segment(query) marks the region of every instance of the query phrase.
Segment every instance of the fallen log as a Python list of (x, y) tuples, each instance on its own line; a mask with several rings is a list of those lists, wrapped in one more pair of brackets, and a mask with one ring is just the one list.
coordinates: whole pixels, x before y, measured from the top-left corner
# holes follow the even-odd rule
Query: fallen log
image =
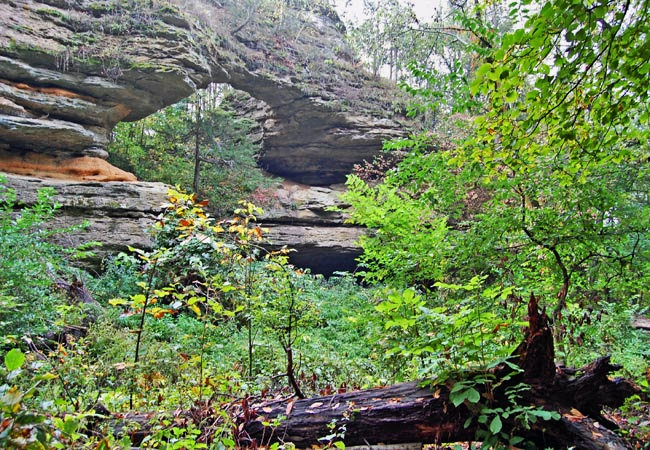
[(632, 326), (637, 329), (646, 331), (650, 331), (650, 318), (646, 317), (636, 317), (632, 322)]
[[(454, 441), (473, 440), (475, 429), (462, 427), (469, 413), (465, 407), (454, 408), (448, 400), (448, 390), (433, 391), (429, 388), (420, 387), (418, 382), (409, 382), (386, 387), (302, 400), (267, 407), (252, 406), (257, 417), (246, 424), (238, 438), (240, 444), (246, 446), (267, 445), (273, 442), (293, 442), (299, 449), (325, 443), (324, 438), (345, 427), (343, 440), (347, 446), (369, 444), (395, 444), (413, 442), (433, 442), (453, 437)], [(266, 426), (263, 423), (281, 416), (287, 416), (276, 429)]]
[[(257, 448), (269, 446), (273, 443), (292, 443), (299, 448), (330, 445), (340, 441), (348, 447), (373, 448), (378, 445), (398, 444), (401, 449), (405, 443), (432, 444), (476, 440), (478, 405), (466, 403), (455, 407), (449, 396), (452, 384), (432, 385), (416, 381), (380, 388), (343, 393), (307, 399), (287, 399), (254, 402), (249, 398), (217, 405), (204, 401), (187, 411), (175, 411), (173, 421), (184, 424), (189, 421), (203, 430), (197, 442), (212, 444), (212, 431), (223, 424), (223, 417), (215, 413), (218, 408), (225, 412), (234, 420), (234, 435), (239, 448)], [(602, 407), (618, 407), (629, 397), (641, 391), (637, 386), (625, 379), (610, 379), (609, 374), (621, 367), (611, 364), (609, 357), (603, 357), (580, 369), (555, 366), (552, 334), (547, 315), (539, 310), (536, 300), (532, 295), (528, 305), (529, 325), (525, 338), (515, 352), (516, 361), (522, 372), (514, 372), (506, 363), (489, 371), (494, 380), (490, 390), (474, 385), (481, 395), (480, 403), (491, 408), (509, 408), (506, 389), (524, 383), (530, 388), (522, 392), (516, 405), (524, 407), (531, 406), (538, 412), (544, 411), (556, 413), (560, 419), (529, 421), (525, 425), (514, 420), (516, 415), (502, 416), (502, 432), (509, 436), (520, 436), (539, 448), (611, 449), (616, 450), (628, 448), (624, 440), (612, 431), (617, 426), (601, 415)], [(150, 421), (162, 423), (154, 414), (130, 414), (121, 418), (113, 416), (115, 430), (121, 429), (120, 423), (138, 424), (137, 430), (129, 433), (136, 447), (151, 431)], [(465, 374), (460, 381), (470, 380), (473, 374)]]
[[(344, 429), (340, 440), (348, 446), (355, 445), (396, 444), (408, 442), (435, 443), (475, 440), (476, 424), (465, 428), (464, 423), (473, 413), (464, 405), (455, 408), (449, 398), (449, 390), (445, 387), (421, 387), (417, 381), (387, 387), (295, 401), (269, 406), (253, 405), (249, 414), (256, 417), (245, 423), (238, 437), (240, 446), (251, 447), (278, 442), (291, 442), (301, 449), (328, 442), (326, 437)], [(568, 378), (548, 386), (532, 386), (530, 394), (522, 401), (521, 405), (533, 405), (562, 414), (560, 419), (535, 423), (530, 430), (516, 430), (516, 434), (545, 447), (573, 447), (579, 449), (626, 448), (625, 443), (602, 422), (598, 408), (599, 421), (571, 404), (582, 404), (586, 411), (593, 411), (597, 406), (620, 406), (625, 398), (635, 392), (633, 385), (622, 380), (602, 382), (595, 380), (592, 370), (577, 378)], [(263, 425), (283, 416), (278, 427)], [(596, 371), (604, 367), (608, 361), (604, 360), (597, 365)], [(589, 391), (598, 393), (587, 398)]]
[[(279, 403), (243, 404), (237, 420), (237, 442), (243, 448), (255, 448), (277, 442), (292, 442), (300, 449), (339, 440), (347, 445), (399, 444), (411, 442), (432, 443), (467, 441), (475, 440), (476, 419), (466, 428), (464, 423), (475, 414), (464, 404), (455, 407), (449, 399), (450, 389), (444, 385), (423, 387), (421, 382), (410, 382), (387, 387)], [(577, 449), (627, 449), (624, 441), (610, 430), (615, 425), (601, 417), (601, 411), (604, 406), (615, 407), (621, 406), (626, 398), (638, 392), (638, 388), (631, 382), (621, 379), (610, 380), (608, 374), (620, 367), (611, 364), (607, 356), (579, 370), (565, 369), (555, 367), (552, 334), (546, 314), (539, 311), (536, 299), (532, 295), (529, 304), (529, 326), (524, 340), (516, 352), (521, 373), (515, 375), (505, 364), (492, 370), (497, 380), (507, 375), (511, 378), (492, 392), (494, 398), (491, 408), (506, 407), (504, 391), (508, 387), (524, 382), (530, 386), (530, 390), (524, 393), (518, 404), (558, 412), (561, 418), (557, 420), (537, 421), (527, 429), (507, 419), (503, 425), (503, 431), (523, 437), (541, 447), (573, 447)]]

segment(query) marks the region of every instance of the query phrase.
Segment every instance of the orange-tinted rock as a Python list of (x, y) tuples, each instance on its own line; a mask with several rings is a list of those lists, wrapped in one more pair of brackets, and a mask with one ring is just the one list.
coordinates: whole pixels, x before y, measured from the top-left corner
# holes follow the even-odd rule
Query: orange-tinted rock
[(59, 157), (36, 153), (29, 153), (25, 156), (21, 156), (11, 153), (0, 151), (0, 171), (42, 178), (50, 178), (73, 181), (96, 181), (100, 182), (119, 181), (133, 182), (138, 180), (135, 176), (112, 165), (101, 158), (84, 156), (71, 158)]
[(111, 129), (119, 120), (137, 120), (181, 99), (213, 82), (228, 83), (268, 105), (268, 117), (256, 116), (262, 123), (256, 135), (261, 139), (260, 165), (271, 173), (306, 184), (323, 186), (342, 182), (355, 164), (371, 158), (381, 149), (382, 141), (405, 134), (392, 103), (398, 91), (394, 85), (373, 78), (356, 66), (342, 34), (343, 25), (331, 8), (290, 1), (284, 14), (294, 19), (279, 24), (265, 19), (263, 14), (254, 15), (244, 27), (241, 17), (247, 12), (240, 1), (214, 1), (123, 2), (110, 7), (101, 2), (87, 1), (22, 0), (14, 2), (0, 2), (0, 16), (5, 20), (0, 28), (0, 97), (9, 101), (0, 114), (0, 147), (14, 151), (67, 152), (73, 156), (97, 156), (87, 151), (106, 150)]
[[(344, 268), (343, 259), (352, 264), (358, 250), (352, 243), (361, 231), (341, 224), (342, 214), (326, 210), (335, 200), (335, 191), (326, 186), (343, 182), (355, 163), (370, 159), (381, 149), (383, 140), (405, 135), (398, 108), (393, 105), (397, 87), (365, 74), (355, 62), (342, 34), (343, 26), (335, 13), (321, 2), (288, 2), (282, 13), (292, 20), (269, 21), (266, 14), (253, 14), (249, 23), (243, 1), (97, 2), (89, 0), (15, 0), (0, 3), (0, 171), (54, 179), (30, 181), (30, 186), (56, 182), (60, 201), (70, 199), (75, 218), (90, 217), (97, 234), (123, 241), (130, 233), (119, 227), (144, 227), (154, 215), (133, 221), (129, 203), (117, 213), (98, 215), (97, 197), (104, 195), (99, 182), (136, 180), (134, 176), (105, 163), (110, 134), (116, 122), (139, 120), (213, 83), (225, 83), (254, 97), (240, 101), (240, 112), (257, 122), (254, 137), (260, 144), (259, 165), (275, 175), (319, 188), (288, 184), (277, 193), (278, 203), (266, 217), (271, 229), (269, 236), (278, 244), (296, 245), (307, 267), (324, 258), (325, 272)], [(140, 183), (110, 183), (110, 202), (124, 195), (139, 195), (146, 187)]]

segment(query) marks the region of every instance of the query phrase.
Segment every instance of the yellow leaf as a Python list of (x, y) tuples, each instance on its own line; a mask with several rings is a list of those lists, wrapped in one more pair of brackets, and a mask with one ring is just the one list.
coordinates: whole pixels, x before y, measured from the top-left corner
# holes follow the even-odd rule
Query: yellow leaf
[(195, 304), (191, 304), (193, 305), (189, 305), (189, 307), (199, 318), (201, 315), (201, 309)]

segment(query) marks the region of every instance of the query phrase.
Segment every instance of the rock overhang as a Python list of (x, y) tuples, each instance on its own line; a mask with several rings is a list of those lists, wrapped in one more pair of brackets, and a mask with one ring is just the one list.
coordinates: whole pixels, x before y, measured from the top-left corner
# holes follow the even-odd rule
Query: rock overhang
[[(60, 178), (69, 181), (134, 181), (129, 175), (105, 165), (106, 145), (115, 123), (140, 119), (214, 82), (227, 83), (266, 104), (253, 118), (260, 123), (259, 134), (262, 146), (258, 162), (270, 172), (306, 184), (322, 186), (342, 182), (355, 163), (370, 159), (381, 149), (382, 140), (405, 136), (405, 123), (386, 100), (396, 96), (396, 87), (366, 75), (355, 63), (341, 35), (342, 24), (330, 10), (288, 11), (303, 20), (292, 34), (261, 16), (235, 33), (244, 22), (236, 13), (238, 2), (227, 0), (217, 3), (200, 0), (193, 2), (152, 2), (154, 9), (128, 10), (118, 1), (93, 2), (81, 0), (17, 0), (0, 4), (0, 16), (7, 25), (0, 30), (0, 152), (0, 169), (27, 175)], [(311, 259), (327, 251), (320, 243), (338, 235), (330, 247), (352, 262), (358, 250), (352, 243), (358, 231), (328, 222), (334, 215), (320, 211), (306, 223), (295, 216), (290, 224), (268, 217), (279, 243), (288, 239)], [(96, 226), (106, 234), (110, 215), (105, 209)], [(152, 219), (150, 214), (137, 216), (137, 223)], [(321, 226), (329, 229), (323, 234), (308, 229)], [(183, 13), (176, 5), (187, 6)]]
[(342, 180), (356, 162), (371, 158), (381, 147), (382, 140), (404, 135), (403, 124), (397, 115), (388, 119), (384, 106), (386, 92), (395, 89), (370, 78), (355, 66), (341, 33), (342, 25), (335, 13), (325, 8), (289, 11), (285, 14), (298, 14), (301, 19), (296, 35), (283, 35), (265, 17), (259, 17), (237, 32), (237, 2), (225, 1), (220, 8), (212, 2), (199, 1), (182, 11), (171, 3), (157, 4), (151, 9), (125, 9), (117, 2), (23, 0), (0, 4), (0, 15), (8, 25), (0, 31), (0, 97), (6, 105), (0, 104), (0, 138), (6, 150), (68, 149), (76, 157), (86, 149), (105, 149), (111, 129), (120, 120), (137, 120), (181, 99), (212, 82), (225, 82), (269, 104), (276, 127), (265, 133), (260, 161), (269, 171), (303, 182), (324, 185)]

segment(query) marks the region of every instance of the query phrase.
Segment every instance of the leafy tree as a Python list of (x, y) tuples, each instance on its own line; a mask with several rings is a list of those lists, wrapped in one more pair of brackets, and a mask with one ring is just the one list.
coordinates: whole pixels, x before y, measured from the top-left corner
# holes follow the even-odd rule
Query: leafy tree
[(644, 71), (650, 68), (644, 55), (647, 47), (648, 3), (642, 0), (637, 2), (596, 2), (588, 6), (562, 1), (548, 2), (520, 29), (504, 38), (502, 47), (494, 53), (493, 61), (482, 65), (471, 91), (487, 95), (489, 111), (477, 120), (477, 136), (465, 148), (465, 155), (457, 161), (479, 160), (489, 171), (488, 176), (506, 181), (510, 199), (518, 203), (520, 227), (530, 242), (546, 252), (562, 278), (557, 312), (563, 307), (574, 273), (586, 273), (589, 266), (602, 268), (607, 261), (628, 268), (647, 263), (648, 198), (638, 193), (647, 191), (648, 173), (644, 163), (648, 155), (648, 89)]
[[(485, 276), (485, 289), (510, 289), (513, 294), (541, 293), (553, 313), (557, 338), (563, 343), (584, 332), (579, 329), (588, 314), (601, 314), (611, 302), (625, 302), (628, 311), (647, 307), (648, 268), (650, 263), (648, 148), (648, 90), (644, 73), (647, 63), (641, 55), (646, 47), (648, 2), (608, 2), (585, 5), (561, 1), (549, 2), (532, 14), (523, 28), (503, 37), (502, 44), (486, 53), (470, 92), (482, 95), (487, 101), (486, 112), (475, 119), (475, 131), (460, 146), (436, 150), (429, 134), (387, 145), (406, 154), (396, 169), (388, 172), (382, 185), (370, 185), (353, 176), (349, 181), (350, 192), (345, 197), (353, 205), (352, 220), (373, 228), (373, 233), (362, 241), (367, 279), (431, 289), (443, 283), (462, 283), (477, 275)], [(433, 303), (439, 302), (439, 289), (434, 289)], [(505, 302), (516, 302), (518, 295), (505, 298)]]
[(239, 200), (248, 196), (258, 187), (266, 184), (268, 180), (256, 166), (255, 155), (257, 148), (248, 136), (253, 122), (247, 119), (239, 118), (224, 99), (224, 87), (214, 85), (208, 89), (137, 122), (118, 124), (110, 150), (112, 163), (135, 174), (139, 178), (146, 181), (160, 181), (194, 191), (210, 202), (211, 208), (217, 215), (225, 216), (233, 210)]
[(545, 3), (539, 12), (531, 17), (522, 28), (504, 38), (502, 47), (493, 53), (492, 62), (487, 62), (478, 69), (478, 78), (472, 87), (472, 92), (485, 94), (489, 102), (489, 111), (477, 121), (479, 127), (472, 156), (479, 158), (492, 168), (504, 166), (523, 174), (528, 168), (538, 166), (542, 158), (555, 159), (554, 176), (567, 183), (582, 182), (592, 171), (601, 166), (637, 160), (647, 151), (648, 123), (648, 97), (647, 74), (650, 67), (647, 61), (648, 4), (645, 0), (592, 2), (588, 5), (559, 0)]
[(365, 20), (350, 27), (348, 34), (349, 41), (360, 54), (371, 72), (376, 76), (382, 74), (397, 82), (417, 99), (411, 105), (410, 115), (416, 116), (429, 127), (438, 125), (441, 114), (465, 111), (479, 111), (482, 105), (480, 97), (470, 95), (468, 88), (481, 61), (492, 48), (498, 45), (500, 39), (512, 26), (513, 18), (509, 17), (502, 2), (492, 2), (478, 5), (467, 1), (450, 1), (447, 5), (436, 8), (429, 21), (417, 18), (410, 3), (403, 3), (396, 0), (364, 1)]
[(34, 205), (21, 207), (13, 189), (6, 187), (6, 179), (0, 175), (0, 325), (4, 331), (3, 338), (8, 339), (17, 337), (24, 333), (42, 333), (52, 330), (58, 317), (57, 308), (63, 304), (63, 296), (56, 290), (55, 279), (62, 273), (71, 273), (67, 258), (75, 256), (75, 249), (65, 249), (51, 242), (53, 236), (66, 230), (48, 229), (47, 222), (51, 220), (60, 206), (52, 201), (53, 188), (39, 190)]
[(403, 4), (396, 0), (364, 1), (364, 13), (368, 18), (358, 25), (351, 28), (349, 32), (349, 38), (354, 47), (366, 58), (370, 70), (376, 78), (382, 69), (387, 66), (390, 79), (397, 81), (401, 72), (410, 58), (405, 53), (414, 51), (413, 46), (416, 35), (407, 31), (418, 26), (418, 20), (414, 13), (410, 4)]

